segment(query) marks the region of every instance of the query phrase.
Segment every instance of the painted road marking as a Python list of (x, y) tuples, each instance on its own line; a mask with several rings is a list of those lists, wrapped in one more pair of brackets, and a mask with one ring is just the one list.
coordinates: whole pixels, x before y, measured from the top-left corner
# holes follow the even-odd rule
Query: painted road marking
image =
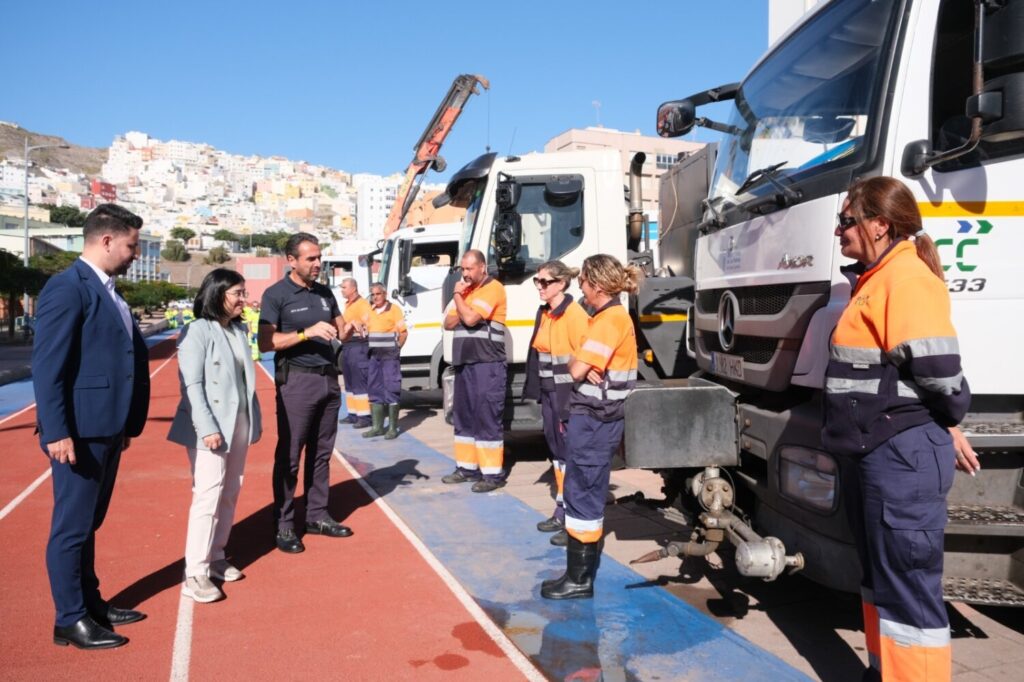
[(180, 598), (174, 639), (172, 649), (172, 662), (170, 674), (170, 682), (184, 682), (188, 680), (190, 663), (193, 619), (194, 600), (182, 594)]
[[(24, 501), (30, 494), (36, 490), (39, 486), (51, 473), (49, 466), (39, 477), (18, 495), (0, 511), (0, 521), (8, 515)], [(178, 354), (176, 349), (165, 361), (150, 374), (150, 380), (171, 361)], [(19, 414), (31, 409), (36, 405), (33, 403), (20, 411)], [(12, 415), (6, 419), (10, 419), (18, 415)]]
[(335, 449), (334, 454), (336, 458), (349, 472), (367, 494), (437, 574), (463, 606), (523, 674), (526, 679), (537, 682), (543, 682), (547, 679), (523, 654), (507, 636), (490, 619), (462, 586), (436, 557), (410, 529), (404, 522), (350, 464), (339, 450)]

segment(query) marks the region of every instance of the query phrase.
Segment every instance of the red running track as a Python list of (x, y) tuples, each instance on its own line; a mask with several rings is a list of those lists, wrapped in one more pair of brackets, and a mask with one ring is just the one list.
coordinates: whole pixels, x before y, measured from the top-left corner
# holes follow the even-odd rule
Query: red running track
[[(351, 680), (441, 679), (450, 680), (510, 680), (524, 677), (417, 551), (337, 460), (332, 463), (331, 514), (355, 529), (353, 538), (306, 537), (307, 552), (288, 556), (273, 549), (271, 474), (276, 431), (273, 384), (258, 370), (258, 395), (266, 417), (263, 439), (251, 449), (228, 556), (246, 575), (246, 579), (225, 585), (226, 601), (191, 606), (193, 628), (179, 630), (179, 606), (187, 616), (191, 602), (180, 598), (184, 540), (191, 493), (188, 461), (183, 448), (164, 440), (180, 395), (172, 339), (151, 349), (152, 399), (146, 432), (124, 453), (108, 517), (97, 536), (97, 570), (104, 596), (118, 606), (137, 607), (148, 614), (147, 620), (118, 629), (132, 641), (124, 648), (85, 652), (52, 644), (53, 608), (48, 586), (44, 554), (52, 503), (52, 485), (48, 478), (0, 521), (0, 679), (170, 679), (173, 672), (195, 679), (285, 679), (311, 676)], [(49, 467), (33, 433), (34, 408), (0, 423), (0, 450), (5, 472), (0, 483), (0, 508), (9, 504)]]

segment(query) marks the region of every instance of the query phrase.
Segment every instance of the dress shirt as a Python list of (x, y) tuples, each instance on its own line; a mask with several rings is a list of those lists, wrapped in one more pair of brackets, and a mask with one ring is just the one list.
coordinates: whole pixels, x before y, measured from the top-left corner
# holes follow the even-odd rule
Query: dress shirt
[(125, 301), (115, 292), (115, 280), (104, 272), (94, 264), (84, 257), (80, 256), (80, 260), (87, 264), (97, 275), (110, 296), (119, 312), (126, 329), (129, 339), (133, 337), (133, 323), (130, 310)]

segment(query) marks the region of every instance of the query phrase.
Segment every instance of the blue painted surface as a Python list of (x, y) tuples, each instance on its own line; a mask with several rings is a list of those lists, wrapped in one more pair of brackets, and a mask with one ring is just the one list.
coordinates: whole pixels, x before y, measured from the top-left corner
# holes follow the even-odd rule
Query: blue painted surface
[(810, 679), (659, 587), (647, 587), (645, 579), (606, 555), (601, 562), (593, 600), (551, 601), (539, 597), (540, 581), (561, 575), (565, 567), (564, 550), (549, 545), (548, 536), (534, 530), (542, 515), (507, 493), (473, 494), (467, 485), (445, 485), (439, 480), (455, 466), (452, 460), (405, 432), (395, 441), (364, 441), (356, 430), (340, 426), (337, 447), (526, 655), (551, 679), (656, 680), (800, 680)]
[[(23, 379), (0, 386), (0, 419), (15, 413), (34, 403), (34, 393), (31, 376)], [(166, 330), (146, 338), (146, 345), (150, 347), (177, 334), (177, 330)]]

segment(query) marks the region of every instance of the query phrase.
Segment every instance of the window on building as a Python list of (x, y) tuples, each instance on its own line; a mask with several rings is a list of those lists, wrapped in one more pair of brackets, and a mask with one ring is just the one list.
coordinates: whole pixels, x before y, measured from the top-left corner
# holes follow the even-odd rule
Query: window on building
[(667, 170), (676, 164), (677, 160), (677, 156), (672, 154), (658, 153), (656, 156), (656, 167), (661, 170)]

